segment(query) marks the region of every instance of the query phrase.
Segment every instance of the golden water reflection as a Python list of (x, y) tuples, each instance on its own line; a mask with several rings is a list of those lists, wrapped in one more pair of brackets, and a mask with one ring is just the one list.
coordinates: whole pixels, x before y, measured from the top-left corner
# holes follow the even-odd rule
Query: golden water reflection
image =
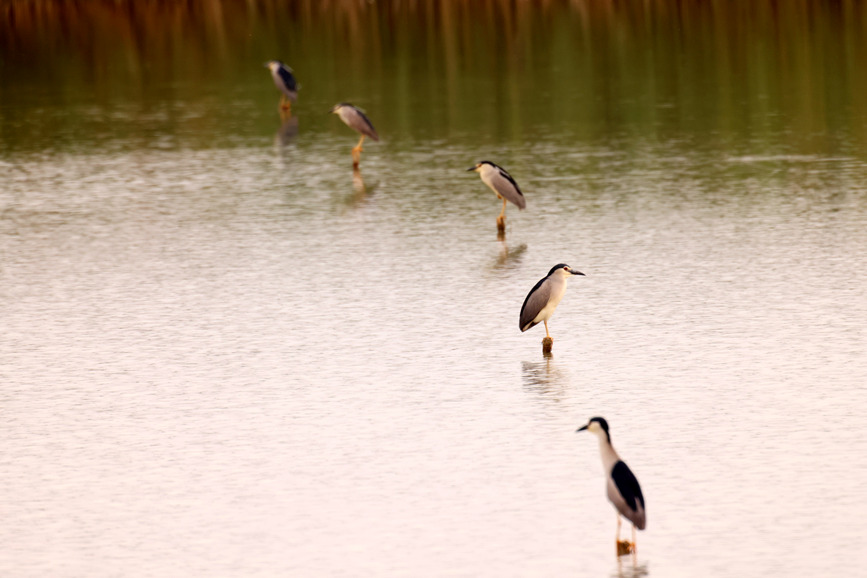
[[(199, 106), (225, 110), (245, 97), (272, 106), (274, 88), (260, 66), (263, 59), (281, 57), (294, 67), (302, 86), (298, 104), (356, 99), (378, 111), (383, 133), (400, 138), (483, 137), (516, 144), (537, 140), (554, 131), (566, 131), (579, 141), (607, 141), (640, 135), (663, 140), (701, 134), (703, 146), (781, 146), (801, 154), (846, 151), (864, 156), (867, 149), (867, 74), (861, 65), (867, 58), (867, 10), (860, 2), (747, 2), (705, 1), (626, 3), (554, 0), (539, 3), (493, 0), (483, 3), (421, 1), (417, 2), (218, 1), (123, 3), (13, 0), (0, 7), (0, 54), (2, 61), (0, 120), (5, 124), (0, 144), (22, 147), (34, 138), (21, 131), (13, 116), (43, 108), (91, 102), (105, 108), (134, 102), (138, 115), (175, 101), (199, 101)], [(175, 114), (165, 128), (187, 134), (212, 116)], [(80, 129), (88, 120), (64, 119)], [(198, 135), (198, 147), (211, 141)]]

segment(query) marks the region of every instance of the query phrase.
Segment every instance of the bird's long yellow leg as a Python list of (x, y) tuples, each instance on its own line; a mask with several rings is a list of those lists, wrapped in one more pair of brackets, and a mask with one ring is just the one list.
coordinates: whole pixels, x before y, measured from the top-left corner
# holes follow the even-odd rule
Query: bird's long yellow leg
[[(546, 336), (550, 338), (550, 336), (547, 324), (547, 320), (543, 320), (545, 326), (546, 332)], [(619, 531), (620, 519), (618, 515), (618, 517), (618, 537), (619, 535)]]
[(635, 526), (633, 523), (632, 530), (632, 550), (634, 554), (637, 550), (636, 539), (636, 533)]
[(616, 540), (619, 544), (619, 535), (621, 528), (621, 519), (619, 513), (617, 515), (617, 531)]
[(353, 149), (353, 151), (357, 151), (360, 152), (363, 150), (362, 145), (365, 138), (365, 135), (361, 135), (360, 139), (357, 145)]
[(362, 135), (357, 145), (352, 150), (353, 161), (353, 165), (356, 169), (360, 162), (360, 158), (362, 150), (363, 150), (362, 145), (366, 135)]
[(500, 214), (496, 220), (498, 231), (503, 232), (505, 231), (505, 217), (506, 199), (498, 194), (497, 197), (503, 200), (503, 206), (502, 210)]

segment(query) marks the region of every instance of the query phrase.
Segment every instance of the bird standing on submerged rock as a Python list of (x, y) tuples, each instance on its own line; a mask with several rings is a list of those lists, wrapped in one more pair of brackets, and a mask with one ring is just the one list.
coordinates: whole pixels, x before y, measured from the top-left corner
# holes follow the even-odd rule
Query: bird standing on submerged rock
[[(600, 453), (606, 477), (607, 496), (617, 510), (617, 530), (616, 541), (618, 554), (635, 552), (635, 529), (644, 530), (646, 526), (646, 515), (644, 498), (639, 484), (636, 477), (625, 463), (619, 457), (612, 445), (607, 421), (600, 417), (592, 417), (588, 423), (576, 431), (588, 431), (596, 435), (599, 440)], [(620, 541), (619, 536), (621, 524), (621, 514), (633, 523), (632, 536), (632, 542)]]
[(561, 263), (553, 267), (546, 276), (535, 285), (525, 299), (520, 312), (519, 325), (520, 330), (524, 332), (541, 322), (545, 325), (547, 339), (552, 341), (547, 324), (565, 293), (568, 279), (575, 275), (585, 276), (582, 272), (574, 270), (566, 264)]
[(275, 85), (281, 93), (280, 107), (282, 111), (291, 109), (291, 104), (297, 100), (298, 86), (295, 78), (292, 69), (280, 61), (276, 60), (272, 60), (264, 65), (270, 70)]
[(523, 194), (515, 181), (509, 173), (501, 167), (490, 161), (483, 161), (466, 170), (479, 173), (481, 180), (493, 190), (499, 199), (503, 199), (503, 204), (501, 212), (497, 219), (498, 230), (505, 230), (505, 217), (506, 201), (512, 202), (522, 210), (526, 207), (526, 202)]
[(375, 141), (379, 141), (378, 134), (370, 121), (362, 110), (348, 103), (339, 103), (332, 108), (329, 112), (337, 114), (344, 123), (362, 135), (357, 145), (352, 149), (353, 161), (353, 167), (358, 169), (363, 142), (366, 137), (370, 137)]

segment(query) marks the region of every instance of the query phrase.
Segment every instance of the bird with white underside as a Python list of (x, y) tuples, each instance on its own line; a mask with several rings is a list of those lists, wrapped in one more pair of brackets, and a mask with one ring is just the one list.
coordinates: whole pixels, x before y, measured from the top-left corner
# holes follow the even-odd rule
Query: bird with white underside
[(353, 163), (353, 168), (358, 168), (363, 144), (365, 137), (370, 137), (375, 141), (379, 141), (378, 135), (371, 122), (362, 110), (348, 103), (340, 103), (331, 108), (330, 112), (337, 115), (347, 126), (358, 132), (361, 136), (357, 145), (352, 149)]
[(293, 73), (292, 69), (279, 60), (272, 60), (264, 65), (270, 70), (275, 85), (281, 93), (280, 109), (288, 111), (291, 107), (291, 104), (297, 100), (298, 91), (299, 87)]
[[(612, 445), (607, 421), (601, 417), (594, 417), (584, 426), (575, 431), (588, 431), (597, 436), (599, 443), (599, 448), (606, 479), (606, 486), (607, 496), (617, 511), (617, 527), (616, 544), (618, 554), (635, 552), (635, 529), (644, 530), (646, 526), (646, 514), (644, 497), (637, 479), (626, 463), (622, 461)], [(632, 522), (632, 542), (620, 541), (621, 516), (625, 517)]]
[(548, 327), (548, 321), (564, 296), (567, 286), (568, 279), (573, 276), (585, 276), (582, 272), (573, 269), (568, 265), (561, 263), (554, 266), (544, 278), (537, 282), (525, 299), (520, 312), (519, 323), (520, 330), (524, 332), (541, 322), (545, 325), (547, 339), (551, 339)]
[(497, 218), (497, 226), (502, 231), (505, 227), (505, 218), (506, 202), (508, 201), (514, 204), (522, 211), (526, 206), (526, 202), (523, 194), (513, 177), (503, 168), (490, 161), (482, 161), (466, 170), (479, 173), (481, 179), (503, 202), (501, 213)]

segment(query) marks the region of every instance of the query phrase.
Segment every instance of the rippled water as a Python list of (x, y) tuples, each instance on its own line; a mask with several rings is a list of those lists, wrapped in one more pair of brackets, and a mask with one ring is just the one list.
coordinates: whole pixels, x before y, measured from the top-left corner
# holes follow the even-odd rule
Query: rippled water
[[(785, 134), (765, 125), (760, 140), (702, 135), (701, 130), (616, 132), (597, 139), (557, 123), (556, 111), (516, 136), (404, 126), (365, 147), (361, 173), (353, 176), (348, 153), (356, 138), (325, 112), (333, 100), (310, 87), (289, 125), (280, 126), (266, 70), (242, 87), (254, 94), (264, 84), (267, 108), (239, 88), (220, 106), (181, 95), (146, 115), (135, 104), (78, 102), (37, 114), (8, 86), (0, 151), (0, 382), (0, 460), (0, 574), (12, 576), (554, 576), (774, 576), (859, 575), (866, 564), (863, 479), (867, 479), (867, 282), (867, 158), (851, 132), (833, 133), (839, 146), (787, 147)], [(573, 430), (595, 414), (608, 418), (615, 446), (640, 479), (649, 507), (636, 558), (614, 556), (615, 511), (607, 504), (596, 441)], [(521, 303), (532, 285), (559, 261), (580, 269), (550, 324), (555, 341), (552, 358), (541, 355), (542, 326), (523, 334), (516, 327)], [(528, 210), (508, 209), (508, 232), (498, 240), (494, 223), (500, 204), (467, 167), (484, 157), (503, 162), (523, 187)], [(387, 107), (368, 108), (377, 127), (393, 126)], [(63, 124), (67, 114), (94, 130)]]

